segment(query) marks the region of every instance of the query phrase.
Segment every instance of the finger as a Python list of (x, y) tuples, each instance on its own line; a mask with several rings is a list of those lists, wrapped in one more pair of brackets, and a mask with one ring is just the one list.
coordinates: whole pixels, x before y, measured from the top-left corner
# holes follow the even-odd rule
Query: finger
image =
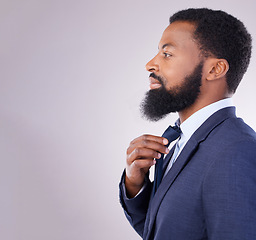
[(154, 150), (145, 148), (137, 148), (128, 156), (127, 161), (129, 165), (130, 162), (130, 164), (137, 159), (142, 159), (147, 158), (145, 159), (149, 158), (152, 159), (157, 158), (157, 159), (161, 157), (161, 154), (158, 152)]
[(134, 161), (133, 162), (131, 166), (132, 167), (136, 167), (138, 169), (148, 168), (154, 165), (155, 165), (156, 161), (155, 159), (138, 159)]
[(138, 143), (136, 142), (147, 141), (153, 141), (161, 144), (166, 145), (168, 144), (168, 140), (165, 138), (157, 136), (146, 134), (143, 135), (139, 137), (134, 139), (131, 143), (131, 145)]
[(144, 148), (146, 149), (150, 149), (160, 153), (167, 154), (169, 153), (169, 149), (167, 147), (160, 143), (153, 141), (144, 139), (144, 140), (139, 141), (135, 144), (128, 147), (127, 152), (128, 155), (132, 153), (133, 151), (137, 152), (138, 151), (142, 151), (140, 150)]

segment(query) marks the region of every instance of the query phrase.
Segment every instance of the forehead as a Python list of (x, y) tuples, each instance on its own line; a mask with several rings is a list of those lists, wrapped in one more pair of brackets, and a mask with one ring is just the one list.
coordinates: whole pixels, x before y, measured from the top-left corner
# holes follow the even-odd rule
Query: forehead
[(195, 26), (191, 23), (187, 22), (182, 22), (178, 21), (172, 23), (167, 27), (163, 33), (162, 37), (159, 44), (159, 49), (160, 49), (168, 45), (169, 46), (179, 49), (185, 48), (196, 47), (197, 49), (197, 45), (195, 39), (193, 38), (193, 34), (195, 30)]

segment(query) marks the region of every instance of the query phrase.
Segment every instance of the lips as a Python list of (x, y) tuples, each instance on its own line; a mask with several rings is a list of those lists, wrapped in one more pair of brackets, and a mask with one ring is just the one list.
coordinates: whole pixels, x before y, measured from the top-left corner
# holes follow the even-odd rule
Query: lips
[(162, 85), (159, 81), (152, 77), (149, 77), (150, 85), (150, 89), (156, 89), (161, 87)]

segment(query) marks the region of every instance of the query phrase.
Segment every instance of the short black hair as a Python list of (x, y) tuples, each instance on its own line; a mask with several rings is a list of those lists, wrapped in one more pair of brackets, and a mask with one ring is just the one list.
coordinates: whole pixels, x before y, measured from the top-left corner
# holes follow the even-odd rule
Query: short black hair
[(193, 23), (195, 27), (194, 37), (198, 44), (202, 52), (203, 56), (207, 57), (209, 56), (213, 56), (227, 60), (229, 64), (229, 70), (227, 73), (226, 78), (229, 92), (235, 92), (242, 78), (248, 67), (251, 57), (252, 41), (251, 36), (241, 21), (227, 13), (219, 10), (213, 10), (205, 8), (192, 8), (180, 11), (171, 16), (169, 20), (170, 24), (176, 21), (184, 21)]

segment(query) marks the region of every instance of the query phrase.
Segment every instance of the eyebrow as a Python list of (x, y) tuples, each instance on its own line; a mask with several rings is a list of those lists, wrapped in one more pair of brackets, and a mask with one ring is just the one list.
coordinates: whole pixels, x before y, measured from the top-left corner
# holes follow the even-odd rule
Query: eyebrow
[(165, 44), (160, 48), (163, 49), (167, 47), (176, 47), (174, 45), (170, 43), (167, 43)]

